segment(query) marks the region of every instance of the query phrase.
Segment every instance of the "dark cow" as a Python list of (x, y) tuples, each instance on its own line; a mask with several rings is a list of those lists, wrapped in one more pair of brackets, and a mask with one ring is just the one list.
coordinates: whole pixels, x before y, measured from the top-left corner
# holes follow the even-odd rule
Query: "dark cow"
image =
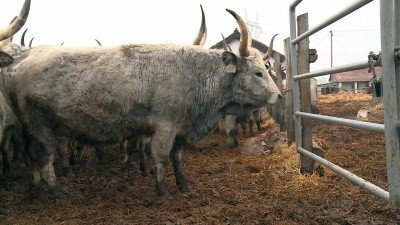
[(156, 187), (158, 194), (164, 197), (170, 197), (165, 181), (165, 165), (170, 157), (172, 161), (177, 184), (181, 191), (188, 191), (189, 187), (182, 171), (182, 155), (181, 148), (173, 148), (174, 142), (193, 143), (215, 130), (224, 110), (232, 104), (239, 104), (249, 110), (256, 109), (269, 104), (275, 104), (282, 96), (264, 66), (265, 62), (257, 50), (250, 48), (249, 32), (243, 20), (234, 11), (228, 10), (238, 22), (241, 30), (241, 42), (238, 55), (228, 51), (208, 50), (198, 46), (187, 46), (167, 44), (135, 44), (113, 47), (83, 47), (37, 46), (17, 65), (13, 65), (15, 69), (15, 100), (18, 105), (21, 119), (28, 132), (30, 143), (29, 149), (36, 152), (37, 160), (31, 164), (33, 184), (38, 185), (42, 176), (51, 190), (58, 187), (54, 173), (53, 163), (56, 150), (59, 146), (66, 146), (68, 137), (72, 137), (84, 143), (93, 145), (119, 143), (126, 139), (140, 135), (151, 136), (151, 151), (156, 167)]

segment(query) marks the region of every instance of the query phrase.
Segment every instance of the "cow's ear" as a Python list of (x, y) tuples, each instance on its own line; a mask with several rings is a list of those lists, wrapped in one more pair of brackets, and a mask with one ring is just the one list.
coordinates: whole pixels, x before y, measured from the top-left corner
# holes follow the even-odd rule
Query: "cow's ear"
[(226, 66), (226, 72), (231, 74), (235, 74), (237, 70), (237, 56), (233, 53), (228, 51), (224, 51), (222, 55), (222, 60), (223, 62)]
[(12, 64), (13, 60), (13, 57), (6, 53), (7, 52), (0, 51), (0, 67), (5, 67), (11, 64)]

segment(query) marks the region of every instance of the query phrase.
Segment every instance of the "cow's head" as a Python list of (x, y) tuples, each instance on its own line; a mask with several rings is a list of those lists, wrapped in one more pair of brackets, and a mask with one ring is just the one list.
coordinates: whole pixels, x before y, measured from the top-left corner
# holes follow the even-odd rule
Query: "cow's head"
[(265, 65), (272, 53), (272, 47), (263, 58), (259, 53), (257, 49), (251, 48), (252, 38), (248, 29), (244, 21), (238, 14), (231, 10), (227, 9), (228, 12), (234, 16), (239, 25), (241, 33), (239, 49), (237, 55), (229, 51), (224, 51), (221, 58), (226, 66), (226, 73), (235, 76), (233, 87), (235, 101), (245, 105), (255, 106), (257, 107), (269, 104), (276, 104), (282, 96), (278, 88), (270, 76), (265, 66)]
[[(11, 39), (14, 34), (22, 28), (26, 21), (29, 13), (30, 5), (31, 1), (29, 0), (25, 0), (25, 2), (21, 10), (19, 15), (12, 20), (9, 26), (5, 28), (0, 30), (0, 50), (5, 50), (5, 47), (11, 44)], [(9, 65), (13, 62), (13, 58), (9, 53), (2, 51), (0, 51), (0, 67), (4, 67)]]

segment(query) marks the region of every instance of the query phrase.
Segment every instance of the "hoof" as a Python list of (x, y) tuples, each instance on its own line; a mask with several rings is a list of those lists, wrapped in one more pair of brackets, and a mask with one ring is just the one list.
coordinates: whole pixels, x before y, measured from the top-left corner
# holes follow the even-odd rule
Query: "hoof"
[(229, 143), (228, 146), (231, 150), (232, 149), (236, 148), (236, 145), (235, 144)]
[(130, 166), (126, 164), (122, 164), (121, 167), (121, 171), (124, 173), (128, 173), (130, 169)]
[(179, 188), (179, 189), (182, 193), (186, 193), (191, 191), (192, 189), (190, 185), (186, 184), (185, 185), (181, 185)]
[(163, 199), (168, 200), (173, 199), (170, 193), (166, 190), (162, 190), (158, 189), (157, 192), (158, 196), (159, 196)]
[(58, 199), (62, 199), (66, 198), (66, 191), (59, 185), (57, 185), (57, 186), (51, 189), (50, 188), (50, 193), (54, 198)]
[(150, 172), (148, 171), (142, 171), (141, 174), (143, 177), (147, 177), (151, 176)]
[(168, 193), (164, 194), (166, 193), (162, 194), (160, 194), (158, 195), (162, 198), (160, 199), (167, 200), (172, 200), (173, 199), (172, 195), (170, 195), (169, 191)]
[(73, 173), (73, 172), (71, 167), (67, 167), (69, 168), (64, 168), (63, 171), (63, 175), (66, 177), (73, 178), (77, 176)]

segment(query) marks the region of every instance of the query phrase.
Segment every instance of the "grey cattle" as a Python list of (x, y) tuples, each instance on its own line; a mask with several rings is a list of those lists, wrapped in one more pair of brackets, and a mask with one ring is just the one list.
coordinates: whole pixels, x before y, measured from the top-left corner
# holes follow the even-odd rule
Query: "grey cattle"
[[(146, 152), (150, 152), (148, 149), (150, 149), (150, 137), (145, 135), (140, 135), (126, 141), (123, 146), (126, 148), (126, 154), (124, 160), (122, 164), (122, 171), (126, 177), (128, 171), (134, 150), (140, 151), (140, 170), (143, 176), (149, 176), (149, 170), (147, 164), (147, 156)], [(185, 138), (184, 137), (195, 139), (197, 139), (196, 136), (203, 136), (204, 134), (209, 132), (208, 129), (202, 131), (200, 135), (192, 131), (192, 125), (189, 123), (178, 130), (177, 137), (174, 143), (174, 148), (178, 148), (183, 145), (182, 143)], [(207, 28), (206, 24), (205, 15), (202, 5), (200, 5), (202, 18), (200, 27), (198, 32), (193, 42), (193, 46), (203, 46), (206, 40), (207, 34)], [(148, 150), (145, 152), (146, 149)]]
[[(133, 150), (138, 149), (140, 153), (140, 168), (144, 176), (148, 176), (147, 161), (147, 156), (144, 152), (144, 146), (148, 145), (150, 137), (146, 135), (139, 135), (127, 140), (120, 144), (120, 148), (125, 150), (126, 153), (125, 158), (122, 164), (122, 172), (126, 175), (130, 166), (130, 162), (132, 158)], [(72, 149), (64, 148), (59, 148), (60, 151), (59, 154), (61, 158), (64, 176), (73, 177), (75, 176), (69, 164), (76, 164), (77, 159), (82, 152), (85, 146), (82, 145), (74, 140), (73, 140), (71, 145)], [(207, 34), (207, 29), (205, 21), (205, 16), (204, 11), (202, 5), (200, 5), (202, 17), (200, 28), (193, 42), (193, 45), (203, 46), (205, 42)], [(104, 154), (104, 147), (99, 145), (94, 147), (99, 160), (103, 162)], [(191, 135), (190, 131), (181, 130), (181, 135), (185, 135), (189, 136)], [(95, 39), (99, 46), (103, 45), (96, 39)]]
[(112, 47), (83, 47), (37, 46), (30, 51), (28, 56), (15, 67), (15, 100), (19, 107), (20, 117), (29, 134), (31, 149), (41, 150), (42, 161), (33, 167), (33, 184), (37, 186), (42, 174), (50, 189), (58, 187), (54, 173), (53, 163), (55, 151), (58, 146), (65, 146), (67, 137), (72, 137), (87, 144), (119, 143), (126, 139), (140, 135), (151, 136), (151, 151), (156, 167), (156, 187), (158, 194), (164, 197), (170, 197), (165, 181), (165, 165), (170, 157), (172, 161), (177, 184), (181, 191), (188, 191), (189, 187), (182, 171), (181, 151), (173, 146), (181, 130), (190, 131), (195, 135), (182, 136), (182, 143), (193, 143), (215, 130), (225, 108), (232, 104), (242, 105), (249, 109), (256, 109), (269, 104), (275, 104), (282, 96), (266, 70), (262, 56), (256, 50), (249, 47), (249, 32), (244, 22), (235, 12), (228, 10), (238, 22), (241, 30), (241, 42), (238, 55), (228, 51), (208, 50), (201, 47), (166, 44), (134, 44)]
[(4, 174), (8, 173), (9, 169), (8, 146), (11, 140), (14, 149), (14, 153), (22, 148), (22, 144), (15, 138), (20, 135), (18, 134), (20, 130), (19, 124), (13, 110), (11, 106), (11, 102), (7, 94), (7, 89), (3, 75), (5, 71), (7, 66), (8, 66), (15, 61), (12, 55), (10, 55), (7, 51), (11, 45), (15, 45), (11, 41), (14, 34), (20, 30), (25, 23), (27, 19), (29, 14), (30, 4), (30, 0), (25, 0), (24, 4), (18, 16), (13, 19), (9, 26), (5, 28), (0, 30), (0, 76), (1, 74), (0, 83), (0, 150), (2, 154), (3, 164), (3, 172)]

